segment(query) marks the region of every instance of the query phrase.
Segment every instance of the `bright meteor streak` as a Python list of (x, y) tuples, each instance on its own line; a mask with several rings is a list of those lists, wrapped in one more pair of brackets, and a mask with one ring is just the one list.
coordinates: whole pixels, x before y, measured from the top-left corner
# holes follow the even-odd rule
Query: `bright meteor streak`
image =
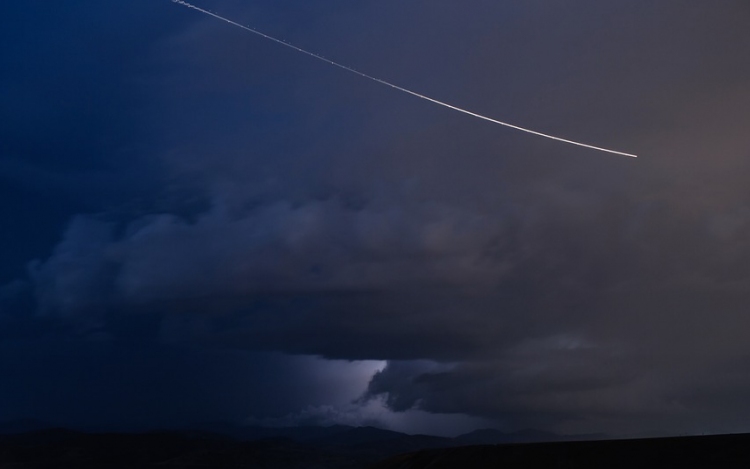
[(352, 68), (333, 61), (317, 54), (313, 53), (244, 25), (238, 23), (214, 13), (191, 4), (182, 0), (172, 0), (173, 2), (190, 8), (228, 23), (292, 49), (352, 73), (417, 97), (451, 109), (465, 114), (497, 124), (514, 129), (550, 139), (582, 147), (614, 154), (636, 158), (636, 154), (631, 154), (558, 137), (497, 120), (458, 107), (426, 96), (410, 90), (371, 76)]

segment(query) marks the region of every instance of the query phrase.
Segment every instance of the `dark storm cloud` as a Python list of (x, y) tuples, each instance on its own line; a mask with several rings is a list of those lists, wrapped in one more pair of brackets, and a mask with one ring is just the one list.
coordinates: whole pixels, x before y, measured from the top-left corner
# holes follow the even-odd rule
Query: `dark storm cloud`
[(511, 427), (530, 425), (546, 427), (564, 421), (575, 420), (581, 416), (622, 415), (649, 411), (650, 403), (642, 399), (652, 397), (639, 395), (640, 376), (622, 356), (608, 347), (600, 347), (585, 343), (573, 336), (559, 336), (542, 339), (531, 339), (505, 352), (500, 358), (490, 361), (476, 360), (442, 368), (420, 366), (411, 362), (390, 362), (386, 368), (374, 376), (365, 397), (369, 398), (383, 394), (389, 406), (397, 411), (415, 407), (432, 412), (465, 413), (492, 417)]
[[(217, 11), (388, 80), (482, 113), (538, 129), (639, 154), (636, 161), (541, 141), (443, 110), (274, 46), (219, 22), (174, 7), (183, 27), (155, 42), (150, 52), (163, 63), (143, 80), (142, 122), (160, 136), (158, 166), (165, 173), (163, 190), (147, 215), (80, 214), (71, 218), (53, 252), (29, 267), (39, 316), (80, 323), (79, 334), (250, 349), (350, 359), (388, 359), (389, 365), (373, 377), (361, 403), (381, 399), (392, 409), (487, 416), (510, 428), (534, 425), (568, 431), (696, 431), (696, 427), (732, 428), (749, 409), (737, 403), (748, 386), (744, 365), (750, 267), (747, 112), (750, 99), (750, 67), (742, 54), (750, 43), (745, 27), (750, 13), (743, 1), (709, 5), (698, 2), (580, 2), (562, 5), (432, 2), (392, 2), (352, 7), (299, 21), (284, 8), (302, 8), (295, 1), (267, 7), (217, 3)], [(16, 164), (18, 178), (30, 172)]]

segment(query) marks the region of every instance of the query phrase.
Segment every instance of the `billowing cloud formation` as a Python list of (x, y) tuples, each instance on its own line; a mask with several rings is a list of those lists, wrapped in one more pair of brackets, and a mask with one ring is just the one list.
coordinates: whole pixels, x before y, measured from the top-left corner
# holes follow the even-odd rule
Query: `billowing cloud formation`
[[(95, 278), (102, 281), (107, 263), (119, 264), (112, 286), (117, 301), (140, 303), (192, 296), (242, 296), (270, 290), (293, 291), (316, 290), (371, 290), (423, 284), (479, 281), (502, 274), (502, 261), (487, 259), (492, 244), (501, 235), (491, 222), (477, 214), (437, 209), (415, 213), (392, 207), (383, 210), (346, 208), (337, 200), (311, 201), (297, 207), (282, 201), (236, 213), (220, 205), (190, 223), (171, 214), (154, 215), (131, 223), (120, 238), (115, 238), (110, 225), (83, 218), (74, 220), (52, 259), (37, 270), (39, 275), (64, 284), (42, 287), (51, 294), (88, 297), (92, 286), (80, 283)], [(49, 300), (65, 309), (80, 307), (72, 297)], [(74, 273), (99, 271), (101, 275), (88, 276), (85, 280)], [(100, 244), (104, 237), (107, 246)]]
[[(354, 67), (385, 72), (391, 80), (500, 118), (512, 115), (527, 126), (611, 145), (642, 155), (638, 161), (601, 156), (488, 128), (308, 63), (180, 10), (194, 25), (158, 44), (154, 52), (172, 67), (147, 83), (149, 122), (162, 134), (160, 166), (168, 183), (146, 214), (124, 216), (111, 212), (74, 217), (53, 253), (30, 267), (39, 315), (81, 322), (112, 337), (132, 336), (131, 320), (152, 325), (148, 339), (354, 360), (388, 360), (353, 409), (318, 403), (288, 418), (368, 419), (364, 408), (380, 402), (396, 412), (457, 413), (489, 418), (508, 428), (535, 426), (566, 431), (679, 432), (740, 429), (750, 410), (741, 398), (748, 388), (745, 308), (750, 298), (750, 196), (746, 189), (750, 69), (740, 52), (749, 42), (746, 4), (728, 1), (720, 8), (699, 3), (588, 2), (575, 6), (506, 6), (478, 1), (483, 21), (450, 2), (433, 2), (428, 12), (415, 3), (400, 7), (401, 17), (382, 17), (385, 6), (347, 10), (319, 27), (314, 21), (289, 29), (320, 41), (308, 46), (372, 59)], [(413, 28), (416, 19), (427, 25), (432, 16), (451, 19), (445, 28)], [(358, 34), (344, 44), (330, 38), (335, 30)], [(367, 44), (389, 32), (377, 48)]]

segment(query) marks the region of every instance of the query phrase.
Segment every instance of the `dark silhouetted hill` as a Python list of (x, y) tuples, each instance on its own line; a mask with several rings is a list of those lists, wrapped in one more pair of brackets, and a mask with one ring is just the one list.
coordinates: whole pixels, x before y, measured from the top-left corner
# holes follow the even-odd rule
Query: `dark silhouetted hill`
[(691, 468), (720, 469), (750, 468), (750, 434), (737, 435), (727, 435), (626, 440), (588, 441), (467, 446), (426, 450), (396, 456), (373, 465), (370, 469), (449, 469), (460, 468), (483, 469), (512, 468), (517, 469), (533, 468), (586, 469), (637, 469)]
[(379, 442), (410, 436), (408, 435), (394, 431), (382, 429), (370, 426), (356, 427), (348, 428), (343, 431), (327, 435), (313, 440), (316, 444), (320, 444), (328, 446), (346, 446)]
[(258, 436), (257, 440), (240, 440), (208, 430), (190, 430), (133, 434), (103, 433), (99, 434), (60, 429), (50, 429), (0, 436), (0, 468), (29, 469), (43, 468), (48, 469), (78, 468), (85, 469), (116, 468), (120, 469), (149, 468), (246, 468), (300, 469), (307, 468), (362, 469), (380, 460), (401, 453), (450, 445), (451, 439), (407, 434), (369, 427), (341, 427), (304, 427), (281, 429), (249, 429), (244, 435)]
[[(454, 438), (407, 434), (371, 427), (354, 427), (346, 426), (274, 428), (213, 424), (179, 431), (155, 431), (144, 433), (92, 433), (63, 429), (45, 429), (0, 436), (0, 469), (116, 468), (120, 469), (183, 468), (363, 469), (372, 466), (381, 469), (460, 467), (534, 467), (538, 464), (550, 464), (554, 467), (644, 467), (644, 461), (680, 461), (685, 448), (695, 452), (696, 441), (713, 451), (713, 463), (722, 455), (737, 459), (737, 443), (750, 444), (748, 436), (726, 437), (735, 440), (692, 440), (688, 445), (681, 439), (586, 442), (532, 443), (528, 442), (572, 438), (533, 430), (511, 433), (494, 430), (479, 430)], [(32, 421), (32, 425), (10, 425), (6, 428), (35, 428), (41, 424)], [(690, 455), (692, 461), (704, 461), (706, 453)], [(619, 465), (615, 461), (629, 461), (636, 466)], [(658, 467), (676, 467), (673, 463)]]
[(265, 468), (292, 469), (317, 467), (321, 468), (348, 469), (362, 468), (374, 461), (353, 457), (345, 453), (332, 451), (279, 438), (245, 442), (237, 441), (229, 438), (193, 437), (180, 433), (168, 433), (156, 432), (141, 434), (89, 434), (65, 431), (45, 431), (0, 437), (0, 467), (18, 469), (61, 469), (66, 468), (91, 469), (114, 468), (122, 469), (189, 468)]

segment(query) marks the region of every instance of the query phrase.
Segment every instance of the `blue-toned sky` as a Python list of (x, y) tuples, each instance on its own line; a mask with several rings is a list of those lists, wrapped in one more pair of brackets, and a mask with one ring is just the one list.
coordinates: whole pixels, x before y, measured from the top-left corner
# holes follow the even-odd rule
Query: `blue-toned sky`
[(87, 428), (174, 427), (209, 421), (274, 424), (374, 424), (398, 430), (453, 434), (479, 427), (638, 434), (750, 431), (750, 344), (750, 60), (750, 6), (745, 0), (473, 1), (207, 0), (195, 4), (372, 75), (449, 103), (522, 126), (640, 155), (638, 159), (619, 157), (531, 136), (454, 112), (344, 71), (167, 0), (134, 0), (114, 3), (78, 0), (66, 2), (21, 1), (5, 6), (0, 27), (0, 421), (28, 418)]

